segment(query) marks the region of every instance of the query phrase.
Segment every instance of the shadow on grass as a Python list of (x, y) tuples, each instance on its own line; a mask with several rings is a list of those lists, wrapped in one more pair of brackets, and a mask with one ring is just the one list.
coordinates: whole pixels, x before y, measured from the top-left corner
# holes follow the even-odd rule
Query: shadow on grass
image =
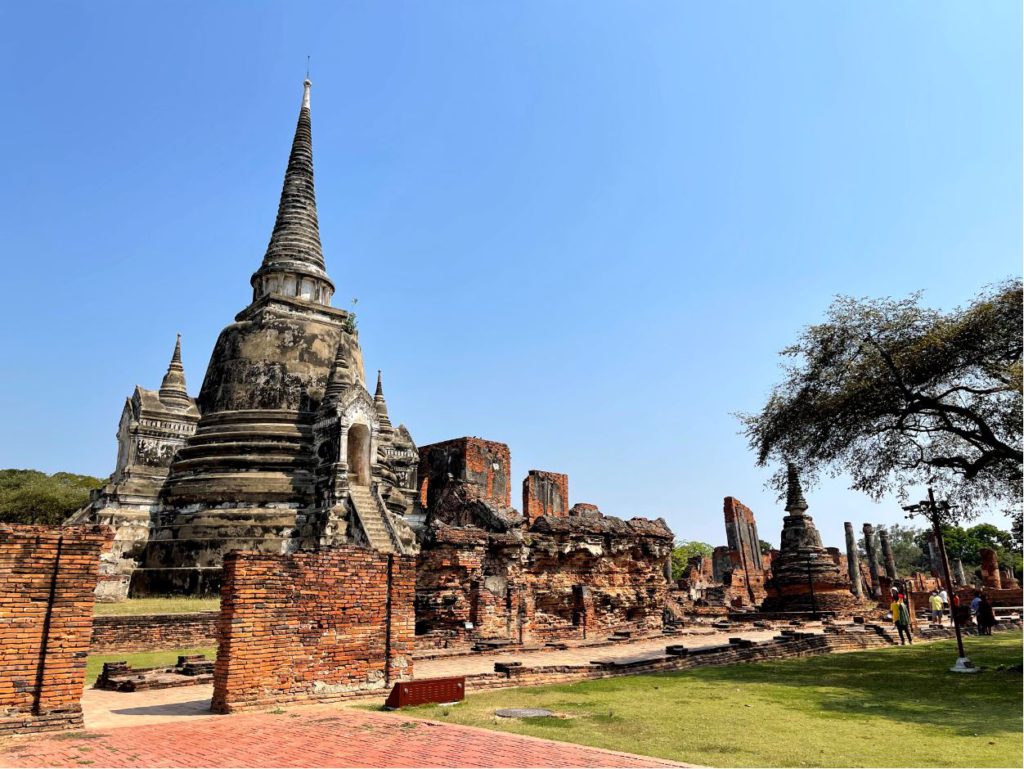
[(1021, 633), (1012, 634), (965, 641), (967, 655), (984, 670), (979, 674), (967, 675), (948, 672), (957, 657), (955, 641), (772, 662), (696, 669), (656, 676), (670, 678), (685, 676), (720, 686), (762, 684), (772, 687), (763, 695), (777, 707), (790, 707), (810, 712), (828, 712), (847, 718), (884, 716), (898, 722), (908, 722), (950, 729), (963, 736), (988, 735), (1022, 730), (1022, 673), (995, 669), (999, 666), (1019, 664), (1021, 657)]

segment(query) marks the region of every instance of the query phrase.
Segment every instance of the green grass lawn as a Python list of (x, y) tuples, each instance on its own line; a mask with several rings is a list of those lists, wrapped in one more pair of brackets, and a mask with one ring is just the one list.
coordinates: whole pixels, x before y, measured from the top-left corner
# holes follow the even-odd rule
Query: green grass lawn
[(208, 659), (212, 660), (216, 658), (217, 647), (207, 647), (150, 652), (102, 654), (91, 655), (87, 658), (86, 673), (86, 687), (92, 686), (102, 670), (103, 664), (107, 662), (125, 661), (134, 668), (148, 668), (175, 664), (179, 655), (205, 654)]
[[(1018, 767), (1022, 766), (1022, 673), (995, 668), (1020, 663), (1022, 636), (1020, 632), (966, 639), (968, 654), (984, 671), (971, 677), (947, 672), (957, 656), (953, 641), (793, 660), (707, 668), (656, 675), (622, 677), (574, 684), (504, 690), (471, 695), (465, 702), (451, 706), (424, 706), (407, 711), (411, 715), (717, 767), (748, 766), (777, 767), (817, 766), (886, 767), (929, 766)], [(552, 710), (556, 717), (523, 720), (497, 719), (492, 713), (501, 707), (540, 707)]]
[(115, 603), (95, 603), (94, 616), (193, 613), (219, 610), (220, 601), (218, 597), (206, 597), (202, 598), (186, 597), (158, 597), (131, 599)]

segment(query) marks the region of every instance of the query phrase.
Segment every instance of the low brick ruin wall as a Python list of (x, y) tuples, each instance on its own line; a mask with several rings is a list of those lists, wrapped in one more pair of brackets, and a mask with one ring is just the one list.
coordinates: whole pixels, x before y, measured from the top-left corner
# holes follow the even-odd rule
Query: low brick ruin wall
[(117, 616), (102, 616), (94, 618), (90, 651), (94, 653), (132, 652), (210, 647), (216, 645), (216, 631), (219, 612), (202, 612), (191, 614)]
[[(724, 646), (712, 652), (681, 656), (666, 655), (633, 663), (518, 667), (508, 667), (506, 671), (466, 676), (466, 693), (491, 689), (558, 684), (632, 675), (671, 672), (703, 667), (779, 660), (844, 652), (861, 651), (892, 646), (898, 644), (885, 626), (867, 626), (863, 632), (829, 632), (811, 637), (769, 641), (746, 648), (736, 645)], [(950, 639), (955, 637), (953, 629), (948, 628), (931, 628), (915, 633), (915, 639), (926, 641)], [(1002, 622), (995, 627), (996, 631), (1021, 630), (1021, 622)]]
[(219, 645), (214, 674), (213, 712), (226, 713), (284, 703), (311, 701), (334, 701), (389, 687), (392, 683), (413, 677), (415, 559), (346, 546), (321, 551), (279, 555), (236, 551), (225, 558), (218, 629)]
[(89, 649), (100, 554), (113, 540), (113, 530), (102, 526), (75, 527), (17, 526), (0, 525), (0, 735), (83, 727), (80, 701), (84, 686), (86, 659)]

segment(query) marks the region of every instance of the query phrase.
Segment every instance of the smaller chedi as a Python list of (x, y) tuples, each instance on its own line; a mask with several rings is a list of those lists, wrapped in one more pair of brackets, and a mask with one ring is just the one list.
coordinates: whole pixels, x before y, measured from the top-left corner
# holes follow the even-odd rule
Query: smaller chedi
[(806, 513), (808, 506), (803, 494), (797, 469), (791, 462), (788, 467), (787, 501), (779, 553), (771, 562), (771, 576), (766, 585), (767, 596), (762, 605), (763, 611), (849, 611), (856, 608), (860, 603), (851, 590), (852, 586), (848, 576), (843, 573), (836, 560), (822, 544), (821, 537), (811, 517)]

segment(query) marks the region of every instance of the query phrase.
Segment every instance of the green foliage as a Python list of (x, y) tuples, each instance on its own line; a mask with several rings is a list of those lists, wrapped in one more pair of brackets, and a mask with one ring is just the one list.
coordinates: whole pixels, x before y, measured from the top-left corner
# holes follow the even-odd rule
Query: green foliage
[(103, 481), (94, 477), (61, 472), (48, 475), (34, 470), (0, 469), (0, 522), (24, 524), (59, 525), (69, 516), (87, 503), (90, 491), (102, 485)]
[[(459, 707), (423, 706), (406, 711), (409, 715), (645, 755), (706, 766), (753, 767), (1021, 766), (1021, 674), (1007, 667), (1020, 664), (1021, 632), (964, 638), (967, 653), (984, 671), (978, 676), (957, 676), (947, 672), (957, 652), (954, 641), (778, 661), (701, 668), (659, 675), (634, 675), (570, 684), (471, 693)], [(552, 710), (556, 717), (524, 720), (495, 718), (494, 710), (507, 707), (537, 707)]]
[[(943, 538), (949, 560), (959, 559), (963, 562), (965, 570), (969, 573), (980, 567), (979, 549), (989, 548), (995, 551), (1000, 564), (1009, 566), (1019, 575), (1021, 568), (1021, 556), (1015, 545), (1013, 535), (991, 524), (984, 523), (966, 528), (948, 525), (943, 527)], [(926, 541), (927, 533), (921, 530), (917, 539), (919, 545), (926, 551), (927, 547)]]
[(759, 539), (759, 548), (762, 555), (767, 554), (774, 548), (772, 544), (762, 539)]
[[(1019, 574), (1021, 567), (1021, 557), (1014, 545), (1013, 534), (986, 523), (965, 528), (949, 525), (943, 527), (943, 537), (951, 567), (955, 558), (960, 558), (968, 575), (980, 566), (979, 550), (986, 546), (996, 551), (1000, 564), (1010, 566)], [(918, 528), (896, 524), (877, 524), (876, 531), (885, 528), (888, 534), (897, 570), (902, 575), (908, 575), (914, 571), (928, 571), (930, 567), (927, 543), (930, 528)], [(862, 538), (857, 541), (860, 555), (865, 557), (864, 542)], [(881, 560), (880, 549), (878, 555)]]
[(690, 558), (698, 556), (711, 557), (713, 551), (713, 547), (707, 543), (696, 541), (685, 541), (681, 540), (676, 542), (672, 554), (672, 573), (673, 579), (677, 579), (681, 578)]
[(836, 476), (847, 472), (854, 488), (878, 500), (891, 492), (902, 499), (932, 483), (940, 499), (949, 499), (960, 519), (967, 520), (992, 503), (1004, 504), (1009, 512), (1020, 508), (1024, 460), (1022, 453), (1022, 281), (1014, 279), (982, 292), (969, 307), (945, 313), (919, 306), (920, 293), (903, 300), (836, 297), (824, 323), (807, 327), (795, 344), (783, 350), (785, 375), (759, 413), (739, 415), (758, 464), (778, 463), (779, 469), (770, 483), (781, 492), (785, 487), (785, 462), (796, 462), (809, 484), (824, 472)]
[(358, 298), (353, 298), (351, 301), (351, 308), (348, 312), (347, 316), (343, 322), (343, 329), (350, 334), (356, 335), (358, 331), (357, 316), (355, 310), (355, 308), (358, 303)]

